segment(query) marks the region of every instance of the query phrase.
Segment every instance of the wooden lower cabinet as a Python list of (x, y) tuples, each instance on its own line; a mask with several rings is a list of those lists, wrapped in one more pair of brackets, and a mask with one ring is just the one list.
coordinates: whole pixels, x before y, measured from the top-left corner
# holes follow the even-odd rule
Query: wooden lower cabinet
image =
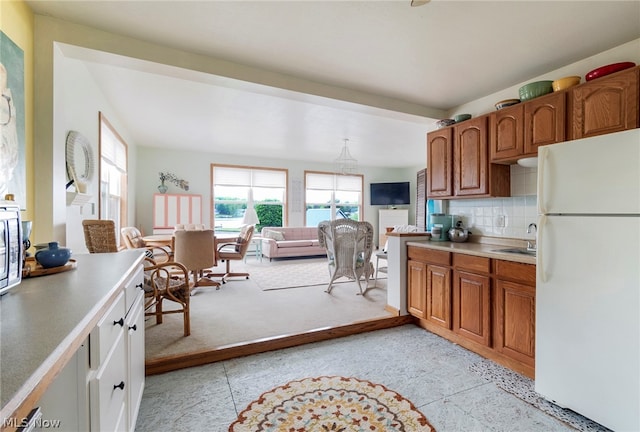
[(425, 318), (435, 324), (447, 329), (451, 329), (451, 269), (446, 267), (435, 265), (427, 265), (426, 304), (426, 314)]
[(535, 353), (535, 265), (507, 261), (458, 253), (452, 253), (413, 246), (408, 246), (408, 257), (407, 279), (408, 293), (408, 310), (421, 327), (529, 377), (534, 379)]
[(494, 348), (499, 352), (513, 359), (532, 367), (535, 365), (535, 266), (525, 264), (496, 260), (494, 264), (496, 277), (495, 290), (495, 341)]
[(453, 293), (454, 301), (454, 324), (453, 331), (466, 338), (486, 346), (490, 346), (491, 342), (491, 322), (490, 291), (491, 285), (489, 276), (480, 275), (463, 271), (454, 271)]
[(426, 300), (426, 264), (413, 260), (408, 260), (407, 276), (408, 298), (408, 312), (412, 315), (421, 318), (425, 318)]

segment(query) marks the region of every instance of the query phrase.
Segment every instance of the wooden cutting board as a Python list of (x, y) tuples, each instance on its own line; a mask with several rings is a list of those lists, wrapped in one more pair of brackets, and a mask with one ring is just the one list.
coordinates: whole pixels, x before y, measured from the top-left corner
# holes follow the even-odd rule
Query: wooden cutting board
[(59, 273), (75, 269), (77, 265), (76, 260), (72, 258), (65, 265), (57, 267), (48, 268), (44, 268), (36, 261), (34, 257), (26, 257), (25, 267), (23, 268), (22, 277), (25, 278), (35, 277)]

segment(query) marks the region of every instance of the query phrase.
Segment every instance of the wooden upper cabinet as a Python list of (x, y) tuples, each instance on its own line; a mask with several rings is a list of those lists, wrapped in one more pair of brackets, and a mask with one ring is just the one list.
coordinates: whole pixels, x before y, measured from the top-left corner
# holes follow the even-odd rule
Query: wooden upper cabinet
[(578, 139), (626, 130), (640, 127), (640, 121), (638, 109), (639, 93), (639, 81), (640, 67), (636, 67), (587, 82), (579, 86), (569, 89), (569, 110), (571, 114), (572, 126), (569, 131), (569, 139)]
[(477, 197), (510, 196), (510, 171), (507, 165), (489, 164), (488, 134), (489, 136), (488, 126), (489, 114), (465, 121), (454, 126), (453, 147), (453, 165), (454, 193), (456, 197)]
[(566, 92), (557, 92), (497, 111), (490, 116), (490, 161), (497, 163), (513, 163), (523, 157), (536, 156), (538, 146), (561, 142), (565, 140), (566, 114)]
[(524, 123), (523, 156), (528, 157), (537, 155), (537, 150), (539, 146), (557, 143), (565, 141), (566, 137), (566, 92), (558, 92), (534, 99), (528, 102), (524, 105)]
[(517, 105), (502, 109), (492, 114), (490, 118), (490, 157), (491, 161), (501, 161), (507, 159), (512, 160), (516, 160), (524, 153), (524, 135), (523, 131), (524, 119), (524, 104), (517, 104)]
[(487, 193), (488, 164), (487, 125), (487, 117), (484, 116), (466, 121), (454, 127), (454, 186), (455, 194), (460, 196), (467, 195), (483, 195)]
[(439, 199), (453, 196), (452, 180), (453, 170), (452, 133), (452, 128), (448, 127), (436, 131), (430, 132), (427, 136), (427, 197)]

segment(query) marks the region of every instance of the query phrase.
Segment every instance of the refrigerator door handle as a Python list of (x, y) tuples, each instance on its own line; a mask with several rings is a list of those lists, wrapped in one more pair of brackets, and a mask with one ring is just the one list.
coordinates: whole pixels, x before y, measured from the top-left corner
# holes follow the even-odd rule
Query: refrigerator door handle
[[(536, 262), (537, 278), (542, 282), (548, 282), (544, 270), (544, 255), (543, 248), (538, 247), (536, 253), (537, 257)], [(544, 245), (543, 239), (545, 226), (547, 217), (543, 214), (538, 217), (537, 236), (537, 245)]]
[(549, 150), (545, 147), (540, 147), (538, 154), (538, 162), (537, 185), (537, 189), (538, 197), (537, 201), (538, 209), (538, 214), (546, 214), (546, 206), (544, 205), (545, 199), (545, 185), (549, 183), (544, 181), (545, 170), (546, 166), (546, 160), (548, 156)]

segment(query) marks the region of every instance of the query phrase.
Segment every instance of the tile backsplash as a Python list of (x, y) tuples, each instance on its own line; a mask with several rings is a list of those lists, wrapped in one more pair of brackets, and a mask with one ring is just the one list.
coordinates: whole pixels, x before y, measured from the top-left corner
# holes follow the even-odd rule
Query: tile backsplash
[(464, 226), (476, 235), (523, 239), (535, 239), (535, 233), (528, 234), (526, 231), (529, 224), (537, 221), (537, 197), (536, 193), (537, 181), (537, 168), (524, 168), (517, 165), (511, 165), (511, 197), (504, 198), (449, 200), (447, 213), (454, 215), (463, 221)]

